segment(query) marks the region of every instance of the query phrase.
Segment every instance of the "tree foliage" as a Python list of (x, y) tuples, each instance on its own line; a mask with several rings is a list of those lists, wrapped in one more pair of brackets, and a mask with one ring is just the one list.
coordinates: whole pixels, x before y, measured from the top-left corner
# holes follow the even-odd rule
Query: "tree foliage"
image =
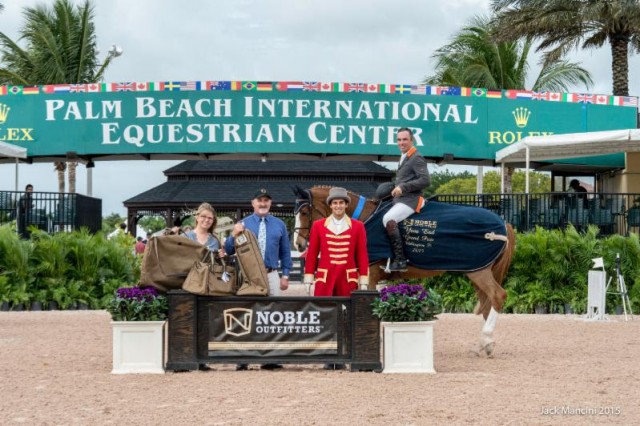
[[(477, 177), (474, 174), (469, 176), (456, 177), (439, 186), (436, 191), (437, 194), (476, 194)], [(551, 191), (551, 179), (548, 173), (530, 172), (530, 193), (542, 193)], [(500, 193), (500, 173), (496, 171), (487, 171), (483, 177), (483, 193)], [(523, 171), (516, 171), (512, 177), (513, 192), (520, 193), (525, 193), (525, 186), (526, 173)]]
[[(480, 87), (492, 90), (513, 89), (526, 89), (529, 68), (528, 58), (532, 45), (532, 38), (521, 38), (508, 41), (496, 42), (492, 35), (493, 28), (488, 17), (476, 16), (471, 20), (470, 24), (455, 34), (451, 42), (437, 50), (432, 57), (436, 59), (435, 74), (424, 79), (427, 84), (451, 86)], [(593, 83), (588, 72), (577, 64), (556, 57), (556, 59), (545, 63), (530, 89), (535, 90), (567, 91), (570, 86), (581, 84), (587, 86)]]
[(599, 48), (606, 44), (610, 45), (612, 57), (613, 95), (628, 96), (628, 52), (640, 52), (640, 3), (636, 0), (608, 0), (604, 1), (580, 0), (492, 0), (492, 8), (496, 13), (494, 24), (494, 35), (502, 42), (510, 42), (524, 37), (539, 38), (541, 42), (537, 50), (545, 52), (545, 63), (552, 63), (576, 48), (588, 49)]

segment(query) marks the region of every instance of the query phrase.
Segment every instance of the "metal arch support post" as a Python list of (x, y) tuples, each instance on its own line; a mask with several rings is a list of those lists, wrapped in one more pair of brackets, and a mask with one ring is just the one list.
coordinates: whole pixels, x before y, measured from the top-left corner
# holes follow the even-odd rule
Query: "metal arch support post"
[(530, 150), (528, 146), (525, 147), (526, 157), (526, 178), (525, 193), (529, 195), (530, 183), (529, 179), (530, 159)]
[(505, 165), (504, 161), (502, 162), (501, 163), (501, 185), (500, 190), (501, 194), (504, 194), (504, 188), (505, 170)]

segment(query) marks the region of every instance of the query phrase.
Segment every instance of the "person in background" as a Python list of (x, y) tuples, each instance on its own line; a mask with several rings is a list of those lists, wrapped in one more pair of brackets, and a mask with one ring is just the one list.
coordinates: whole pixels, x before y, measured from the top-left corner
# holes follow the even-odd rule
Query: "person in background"
[(576, 193), (576, 195), (578, 199), (582, 199), (583, 207), (588, 209), (587, 189), (581, 185), (579, 181), (577, 179), (573, 179), (572, 181), (571, 179), (569, 186), (571, 190)]
[(18, 202), (17, 209), (17, 216), (16, 214), (18, 232), (21, 237), (28, 239), (30, 235), (30, 233), (27, 228), (29, 215), (34, 206), (33, 201), (32, 195), (33, 191), (33, 185), (28, 183), (25, 187), (25, 192), (20, 198)]
[(136, 240), (135, 249), (135, 254), (140, 255), (142, 255), (143, 254), (146, 247), (146, 245), (143, 240), (141, 236), (138, 236)]
[[(289, 274), (292, 267), (291, 251), (288, 232), (283, 221), (270, 214), (270, 210), (272, 203), (272, 197), (265, 188), (257, 190), (251, 202), (255, 212), (234, 225), (231, 236), (225, 240), (225, 251), (229, 254), (235, 253), (234, 241), (238, 234), (246, 229), (254, 233), (257, 239), (268, 275), (270, 296), (279, 296), (281, 291), (287, 290), (289, 285)], [(266, 363), (260, 368), (270, 370), (283, 367), (279, 364)], [(237, 364), (236, 370), (248, 370), (247, 364)], [(279, 266), (282, 270), (282, 277), (278, 272)]]
[[(330, 191), (326, 201), (332, 212), (329, 217), (316, 220), (312, 225), (310, 232), (309, 245), (306, 257), (304, 280), (305, 285), (309, 288), (315, 277), (314, 296), (336, 296), (349, 297), (352, 291), (357, 290), (359, 284), (366, 287), (369, 282), (369, 262), (365, 227), (361, 221), (349, 218), (346, 213), (350, 198), (346, 189), (334, 186)], [(326, 363), (324, 369), (328, 370), (340, 370), (344, 368), (344, 364), (338, 363)]]

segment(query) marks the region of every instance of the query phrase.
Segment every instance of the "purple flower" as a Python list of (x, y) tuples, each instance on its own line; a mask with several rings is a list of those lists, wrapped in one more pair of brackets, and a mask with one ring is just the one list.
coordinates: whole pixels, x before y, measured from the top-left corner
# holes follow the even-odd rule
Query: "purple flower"
[(158, 296), (157, 290), (153, 287), (128, 287), (124, 288), (119, 288), (117, 291), (117, 297), (124, 299), (128, 299), (142, 301), (150, 301), (154, 298)]

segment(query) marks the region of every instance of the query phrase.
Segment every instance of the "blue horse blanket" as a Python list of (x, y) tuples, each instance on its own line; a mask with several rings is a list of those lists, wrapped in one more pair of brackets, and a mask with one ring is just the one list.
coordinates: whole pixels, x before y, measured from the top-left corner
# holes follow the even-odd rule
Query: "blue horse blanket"
[[(399, 225), (403, 238), (404, 250), (410, 265), (429, 270), (463, 271), (468, 272), (482, 269), (495, 261), (505, 247), (507, 242), (499, 239), (493, 240), (486, 238), (486, 234), (507, 235), (506, 225), (500, 217), (491, 211), (477, 207), (463, 206), (429, 201), (421, 212), (413, 214)], [(382, 217), (391, 206), (391, 203), (384, 205), (366, 221), (368, 257), (371, 263), (391, 257), (392, 253), (390, 243), (382, 223)]]

